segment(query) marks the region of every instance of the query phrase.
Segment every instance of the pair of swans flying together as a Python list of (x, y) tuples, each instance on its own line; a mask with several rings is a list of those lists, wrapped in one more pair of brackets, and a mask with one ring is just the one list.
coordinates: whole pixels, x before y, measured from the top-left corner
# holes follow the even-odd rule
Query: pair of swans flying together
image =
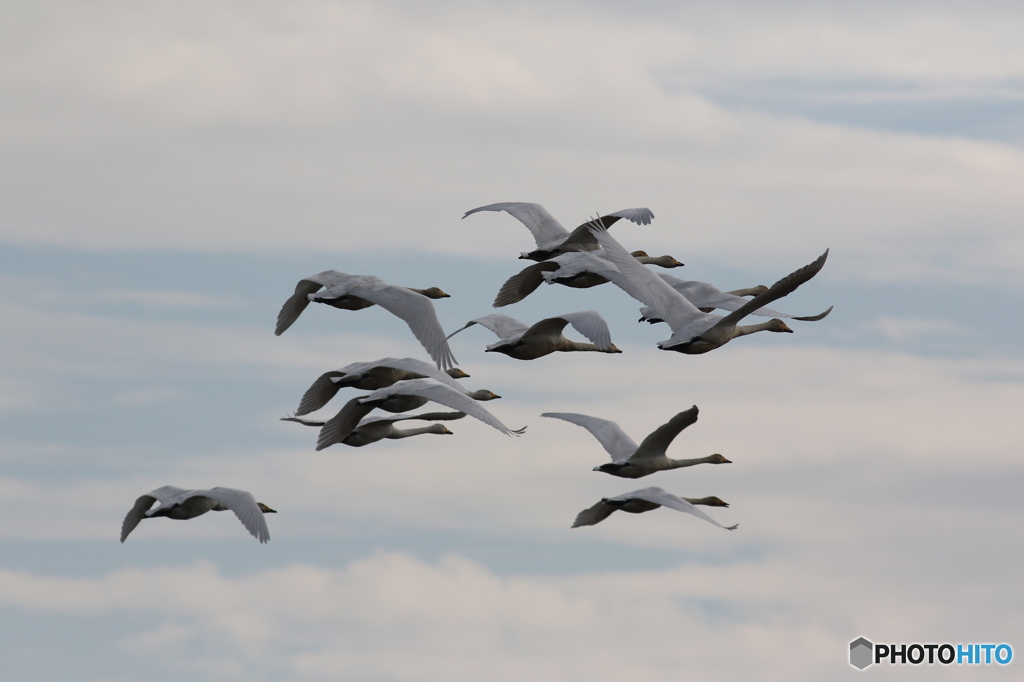
[(333, 269), (302, 278), (297, 284), (293, 295), (286, 300), (278, 314), (275, 335), (280, 335), (289, 328), (312, 301), (347, 310), (358, 310), (377, 305), (403, 320), (416, 338), (441, 370), (454, 367), (457, 363), (447, 343), (431, 299), (449, 298), (448, 294), (436, 287), (425, 289), (412, 289), (393, 285), (378, 277), (369, 275), (351, 275)]
[(501, 397), (487, 390), (468, 392), (461, 388), (455, 388), (431, 378), (399, 380), (393, 385), (379, 389), (368, 395), (351, 399), (333, 418), (324, 423), (319, 434), (316, 448), (317, 452), (336, 443), (341, 443), (353, 433), (364, 418), (377, 408), (396, 413), (417, 409), (430, 401), (444, 405), (481, 421), (506, 435), (519, 436), (526, 428), (514, 430), (509, 428), (477, 402), (497, 399)]
[(642, 513), (654, 510), (662, 506), (693, 515), (725, 530), (735, 530), (739, 524), (725, 527), (703, 512), (696, 508), (697, 504), (711, 506), (728, 507), (729, 505), (717, 497), (709, 497), (697, 499), (679, 497), (670, 493), (659, 487), (648, 487), (611, 498), (604, 498), (593, 506), (580, 512), (573, 523), (572, 528), (597, 524), (618, 510), (630, 513)]
[[(463, 219), (475, 213), (483, 211), (505, 211), (517, 219), (530, 230), (538, 247), (533, 251), (521, 253), (520, 258), (538, 261), (544, 261), (564, 253), (571, 252), (592, 251), (600, 248), (588, 229), (592, 221), (580, 225), (571, 232), (564, 227), (540, 204), (524, 202), (501, 202), (469, 210), (464, 214)], [(623, 218), (639, 225), (649, 225), (655, 216), (649, 208), (629, 208), (602, 216), (597, 219), (606, 229)]]
[(681, 412), (649, 434), (639, 446), (613, 421), (576, 413), (542, 413), (542, 417), (557, 418), (585, 428), (597, 439), (612, 458), (612, 462), (597, 466), (593, 470), (625, 478), (639, 478), (661, 471), (703, 464), (723, 464), (732, 462), (719, 453), (700, 458), (688, 459), (672, 459), (667, 456), (667, 448), (680, 432), (697, 421), (699, 410), (695, 405), (689, 409)]
[[(611, 341), (609, 326), (603, 317), (595, 310), (570, 313), (542, 320), (530, 326), (504, 313), (493, 313), (470, 321), (463, 327), (448, 335), (448, 339), (473, 325), (483, 326), (497, 335), (500, 340), (486, 347), (485, 352), (498, 352), (519, 360), (531, 360), (556, 352), (591, 351), (607, 353), (622, 353)], [(579, 343), (566, 338), (562, 333), (567, 324), (571, 326), (593, 343)]]
[[(663, 279), (640, 263), (613, 238), (600, 221), (594, 221), (588, 228), (602, 247), (605, 257), (616, 266), (617, 272), (611, 272), (609, 279), (632, 297), (645, 304), (643, 317), (667, 322), (672, 331), (672, 337), (657, 344), (658, 348), (689, 354), (702, 354), (721, 347), (734, 338), (761, 331), (793, 332), (782, 320), (776, 317), (764, 323), (742, 326), (737, 325), (741, 320), (775, 300), (789, 294), (820, 271), (827, 259), (828, 249), (813, 262), (784, 277), (725, 316), (704, 312)], [(818, 315), (799, 319), (811, 321), (822, 319), (831, 312), (832, 307)]]
[[(206, 490), (186, 490), (171, 486), (164, 486), (139, 497), (123, 521), (120, 539), (122, 543), (143, 519), (163, 517), (180, 520), (188, 520), (212, 511), (231, 510), (247, 530), (261, 543), (269, 542), (270, 536), (264, 514), (277, 512), (264, 504), (256, 501), (251, 493), (243, 490), (220, 487), (216, 487)], [(156, 509), (150, 510), (157, 501), (159, 505)]]

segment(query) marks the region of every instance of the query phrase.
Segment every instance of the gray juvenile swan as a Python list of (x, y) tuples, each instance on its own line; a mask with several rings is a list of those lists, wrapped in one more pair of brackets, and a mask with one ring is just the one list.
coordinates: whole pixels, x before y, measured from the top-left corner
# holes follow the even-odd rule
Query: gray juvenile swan
[[(456, 420), (467, 416), (462, 412), (436, 412), (411, 415), (400, 415), (389, 417), (373, 415), (361, 419), (355, 429), (340, 443), (352, 447), (361, 447), (385, 439), (401, 439), (423, 434), (453, 435), (443, 424), (433, 424), (422, 427), (407, 429), (399, 429), (394, 426), (396, 422), (409, 420), (440, 421)], [(325, 421), (307, 420), (296, 417), (284, 417), (280, 420), (297, 422), (307, 426), (322, 427), (327, 423)]]
[(667, 448), (680, 432), (697, 421), (699, 411), (696, 405), (678, 414), (647, 436), (639, 446), (613, 421), (576, 413), (544, 413), (540, 416), (561, 419), (585, 428), (595, 437), (612, 457), (613, 462), (594, 467), (593, 471), (599, 471), (626, 478), (640, 478), (656, 472), (707, 463), (714, 464), (732, 463), (720, 454), (692, 459), (671, 459), (666, 456)]
[[(515, 217), (532, 232), (538, 248), (530, 252), (522, 252), (519, 258), (543, 261), (565, 252), (597, 250), (599, 247), (587, 228), (590, 223), (585, 223), (570, 232), (565, 228), (540, 204), (521, 202), (502, 202), (481, 207), (467, 211), (462, 218), (481, 211), (504, 211)], [(606, 228), (623, 218), (639, 225), (649, 225), (655, 216), (648, 208), (633, 208), (621, 210), (598, 218)]]
[(739, 525), (723, 526), (702, 511), (696, 509), (695, 504), (729, 507), (726, 503), (715, 497), (696, 500), (678, 497), (658, 487), (649, 487), (611, 498), (604, 498), (593, 506), (580, 512), (573, 523), (572, 528), (597, 524), (619, 509), (629, 513), (644, 513), (663, 506), (693, 515), (726, 530), (735, 530)]
[[(591, 351), (610, 353), (622, 352), (611, 342), (609, 327), (601, 315), (595, 311), (580, 311), (542, 320), (530, 326), (503, 313), (494, 313), (470, 321), (463, 327), (448, 335), (448, 339), (473, 325), (479, 324), (495, 333), (501, 340), (486, 347), (486, 352), (498, 352), (520, 360), (531, 360), (556, 352)], [(569, 324), (594, 343), (581, 343), (572, 341), (563, 336), (562, 331)]]
[[(702, 354), (721, 347), (736, 337), (762, 331), (793, 332), (781, 319), (775, 318), (760, 324), (737, 326), (740, 320), (769, 303), (790, 293), (817, 274), (823, 266), (828, 254), (828, 249), (816, 260), (781, 279), (765, 291), (755, 296), (729, 315), (721, 316), (701, 312), (696, 306), (657, 275), (642, 265), (623, 248), (600, 223), (595, 222), (590, 229), (605, 251), (606, 257), (620, 270), (609, 278), (631, 296), (648, 306), (646, 317), (655, 317), (668, 323), (673, 333), (670, 338), (657, 344), (658, 348), (689, 354)], [(831, 311), (832, 307), (814, 318), (822, 319)]]
[[(523, 300), (539, 287), (541, 283), (558, 284), (573, 288), (591, 288), (611, 281), (604, 273), (610, 269), (617, 270), (614, 265), (602, 257), (602, 251), (565, 252), (548, 260), (528, 266), (517, 274), (509, 278), (501, 287), (493, 302), (493, 307), (503, 307)], [(641, 263), (655, 265), (666, 268), (683, 267), (683, 263), (668, 255), (657, 257), (648, 256), (645, 251), (633, 251), (632, 255)]]
[(467, 373), (458, 368), (452, 368), (441, 372), (435, 366), (414, 358), (394, 358), (389, 357), (367, 362), (353, 363), (339, 369), (327, 372), (318, 377), (304, 394), (294, 415), (301, 416), (315, 411), (326, 405), (342, 387), (352, 387), (363, 390), (375, 390), (389, 386), (401, 380), (420, 378), (433, 378), (461, 390), (461, 388), (453, 379), (470, 377)]
[[(191, 519), (211, 511), (231, 510), (250, 533), (262, 543), (269, 541), (270, 537), (264, 514), (277, 512), (264, 504), (256, 501), (251, 493), (243, 490), (217, 487), (206, 490), (186, 490), (171, 486), (164, 486), (139, 497), (123, 520), (120, 541), (124, 542), (127, 537), (143, 519), (162, 517), (181, 520)], [(149, 511), (155, 502), (161, 503), (155, 510)]]
[(359, 310), (376, 304), (405, 321), (416, 338), (441, 369), (447, 369), (457, 364), (449, 349), (432, 303), (431, 298), (445, 298), (450, 296), (439, 289), (414, 290), (393, 285), (377, 277), (368, 275), (353, 275), (333, 270), (328, 270), (305, 278), (299, 281), (295, 288), (295, 292), (283, 305), (278, 315), (275, 334), (279, 335), (289, 328), (311, 301), (351, 310)]
[(437, 402), (480, 420), (507, 435), (520, 435), (524, 429), (514, 430), (508, 428), (476, 401), (493, 400), (501, 397), (487, 390), (468, 392), (456, 389), (432, 379), (413, 379), (400, 381), (388, 387), (380, 389), (369, 395), (351, 399), (333, 418), (324, 423), (319, 435), (316, 450), (321, 450), (335, 443), (344, 441), (364, 417), (377, 408), (393, 412), (405, 412), (420, 407), (429, 401)]

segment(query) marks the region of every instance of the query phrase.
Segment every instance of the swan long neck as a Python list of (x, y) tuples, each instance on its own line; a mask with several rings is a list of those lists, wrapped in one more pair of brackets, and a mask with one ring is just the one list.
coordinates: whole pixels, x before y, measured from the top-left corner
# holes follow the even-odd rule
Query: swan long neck
[(435, 424), (425, 426), (407, 429), (399, 429), (395, 428), (390, 431), (386, 438), (391, 439), (400, 439), (428, 433), (443, 434), (448, 432), (444, 425)]
[(762, 331), (777, 331), (776, 327), (776, 323), (770, 320), (769, 321), (751, 325), (735, 326), (735, 337), (746, 335)]
[(668, 459), (668, 464), (663, 468), (667, 470), (692, 466), (707, 463), (712, 463), (720, 456), (716, 455), (710, 455), (702, 458), (684, 459)]

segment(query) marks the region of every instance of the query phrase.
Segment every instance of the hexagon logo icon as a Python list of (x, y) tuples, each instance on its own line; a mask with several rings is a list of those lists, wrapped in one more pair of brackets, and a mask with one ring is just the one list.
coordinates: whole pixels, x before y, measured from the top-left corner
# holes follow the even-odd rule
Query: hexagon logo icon
[(863, 637), (860, 637), (850, 643), (850, 648), (849, 661), (851, 665), (860, 670), (863, 670), (872, 664), (873, 643)]

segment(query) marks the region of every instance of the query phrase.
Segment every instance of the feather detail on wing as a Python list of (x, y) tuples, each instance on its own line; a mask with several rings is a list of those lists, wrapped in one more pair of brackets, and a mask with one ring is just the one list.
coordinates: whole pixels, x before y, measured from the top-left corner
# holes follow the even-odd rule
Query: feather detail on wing
[(623, 462), (628, 460), (638, 448), (637, 444), (620, 428), (618, 424), (612, 421), (576, 413), (544, 413), (540, 416), (560, 419), (582, 427), (591, 433), (608, 453), (614, 462)]
[(639, 499), (693, 515), (723, 529), (730, 530), (737, 528), (738, 524), (727, 527), (722, 525), (690, 503), (658, 487), (649, 487), (612, 499)]

